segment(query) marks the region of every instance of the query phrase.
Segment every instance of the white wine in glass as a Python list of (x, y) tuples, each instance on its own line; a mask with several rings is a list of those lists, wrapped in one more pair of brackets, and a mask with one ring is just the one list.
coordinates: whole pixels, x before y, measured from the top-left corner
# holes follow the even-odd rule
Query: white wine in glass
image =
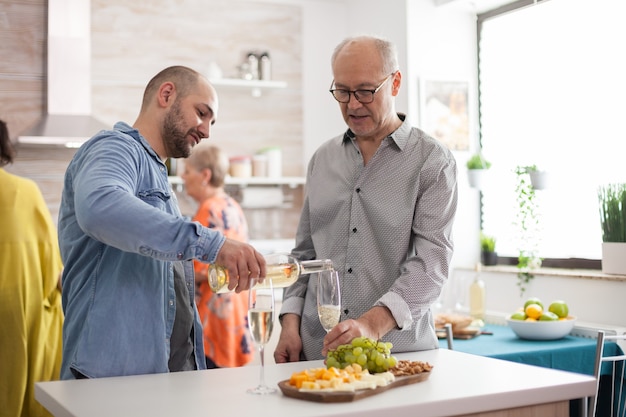
[(341, 295), (339, 277), (338, 272), (334, 270), (323, 271), (318, 273), (317, 304), (319, 320), (323, 328), (328, 332), (339, 323), (341, 312)]
[(266, 385), (264, 378), (264, 349), (271, 336), (273, 328), (275, 311), (275, 303), (274, 292), (271, 280), (266, 278), (267, 286), (262, 288), (254, 286), (256, 279), (253, 279), (249, 290), (248, 313), (249, 329), (252, 338), (259, 349), (260, 361), (261, 365), (260, 370), (260, 381), (258, 386), (248, 389), (247, 392), (253, 394), (270, 394), (276, 392), (276, 389)]

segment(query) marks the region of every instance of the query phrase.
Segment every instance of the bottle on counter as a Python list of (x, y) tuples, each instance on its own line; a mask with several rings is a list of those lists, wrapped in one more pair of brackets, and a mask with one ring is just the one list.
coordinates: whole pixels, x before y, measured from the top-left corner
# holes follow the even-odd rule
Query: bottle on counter
[(246, 61), (249, 67), (250, 77), (251, 80), (258, 80), (259, 78), (259, 60), (256, 54), (250, 51), (247, 55)]
[[(255, 286), (259, 288), (265, 288), (268, 286), (267, 281), (271, 280), (273, 288), (282, 288), (287, 287), (295, 283), (299, 276), (334, 269), (330, 259), (300, 261), (288, 254), (279, 253), (264, 255), (266, 262), (266, 277), (264, 281)], [(209, 286), (214, 293), (222, 293), (231, 292), (228, 288), (228, 272), (224, 267), (214, 264), (210, 264), (208, 272), (208, 278)]]
[(469, 307), (470, 316), (476, 321), (483, 321), (485, 314), (485, 296), (486, 294), (484, 281), (480, 279), (481, 264), (477, 263), (475, 269), (476, 273), (473, 281), (470, 286), (469, 290), (470, 294)]
[(265, 81), (271, 80), (271, 60), (268, 52), (263, 52), (259, 58), (259, 76), (261, 80), (267, 80)]

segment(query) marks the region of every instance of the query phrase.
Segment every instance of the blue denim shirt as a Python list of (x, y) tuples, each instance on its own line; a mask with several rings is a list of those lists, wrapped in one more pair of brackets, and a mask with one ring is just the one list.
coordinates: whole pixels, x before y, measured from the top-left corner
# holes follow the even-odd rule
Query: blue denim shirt
[[(168, 182), (166, 167), (145, 139), (136, 130), (120, 121), (110, 130), (101, 131), (79, 149), (67, 168), (58, 221), (60, 247), (65, 268), (63, 274), (63, 306), (65, 314), (61, 379), (74, 379), (73, 369), (88, 377), (100, 377), (167, 372), (171, 337), (175, 316), (176, 302), (172, 261), (183, 261), (190, 301), (194, 303), (192, 258), (213, 263), (225, 239), (221, 233), (181, 217), (176, 198)], [(194, 304), (194, 328), (195, 356), (198, 369), (205, 369), (201, 324)]]

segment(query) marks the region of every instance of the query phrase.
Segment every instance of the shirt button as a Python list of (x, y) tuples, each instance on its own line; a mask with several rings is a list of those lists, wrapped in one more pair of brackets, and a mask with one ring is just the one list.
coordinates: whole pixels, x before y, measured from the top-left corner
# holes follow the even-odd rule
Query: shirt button
[(351, 230), (355, 233), (357, 232), (357, 228), (356, 227)]
[(352, 268), (350, 268), (346, 271), (351, 274), (352, 272)]
[(174, 301), (172, 300), (170, 300), (169, 303), (170, 306), (173, 306), (174, 305)]
[(344, 312), (345, 315), (348, 315), (349, 311), (348, 309), (345, 309)]
[(202, 256), (202, 260), (206, 260), (205, 261), (208, 259), (208, 255), (206, 254)]
[(360, 193), (361, 189), (359, 188), (357, 188), (356, 191), (358, 193)]
[(177, 255), (177, 259), (181, 260), (182, 258), (183, 260), (183, 255), (182, 253), (178, 253)]

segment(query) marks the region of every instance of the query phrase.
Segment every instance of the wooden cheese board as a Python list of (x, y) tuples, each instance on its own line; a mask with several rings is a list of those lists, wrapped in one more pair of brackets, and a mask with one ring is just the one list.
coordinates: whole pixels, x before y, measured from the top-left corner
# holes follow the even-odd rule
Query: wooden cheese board
[[(469, 326), (465, 328), (455, 329), (453, 331), (453, 339), (471, 339), (480, 335), (481, 333), (481, 328), (477, 327)], [(436, 333), (439, 339), (446, 339), (446, 334), (445, 329), (436, 329)]]
[(278, 383), (279, 388), (285, 396), (308, 401), (328, 403), (349, 402), (375, 395), (396, 387), (412, 384), (424, 381), (429, 378), (431, 372), (424, 372), (412, 375), (396, 377), (394, 381), (387, 385), (373, 389), (361, 389), (353, 391), (301, 391), (293, 385), (289, 384), (289, 380), (285, 380)]

